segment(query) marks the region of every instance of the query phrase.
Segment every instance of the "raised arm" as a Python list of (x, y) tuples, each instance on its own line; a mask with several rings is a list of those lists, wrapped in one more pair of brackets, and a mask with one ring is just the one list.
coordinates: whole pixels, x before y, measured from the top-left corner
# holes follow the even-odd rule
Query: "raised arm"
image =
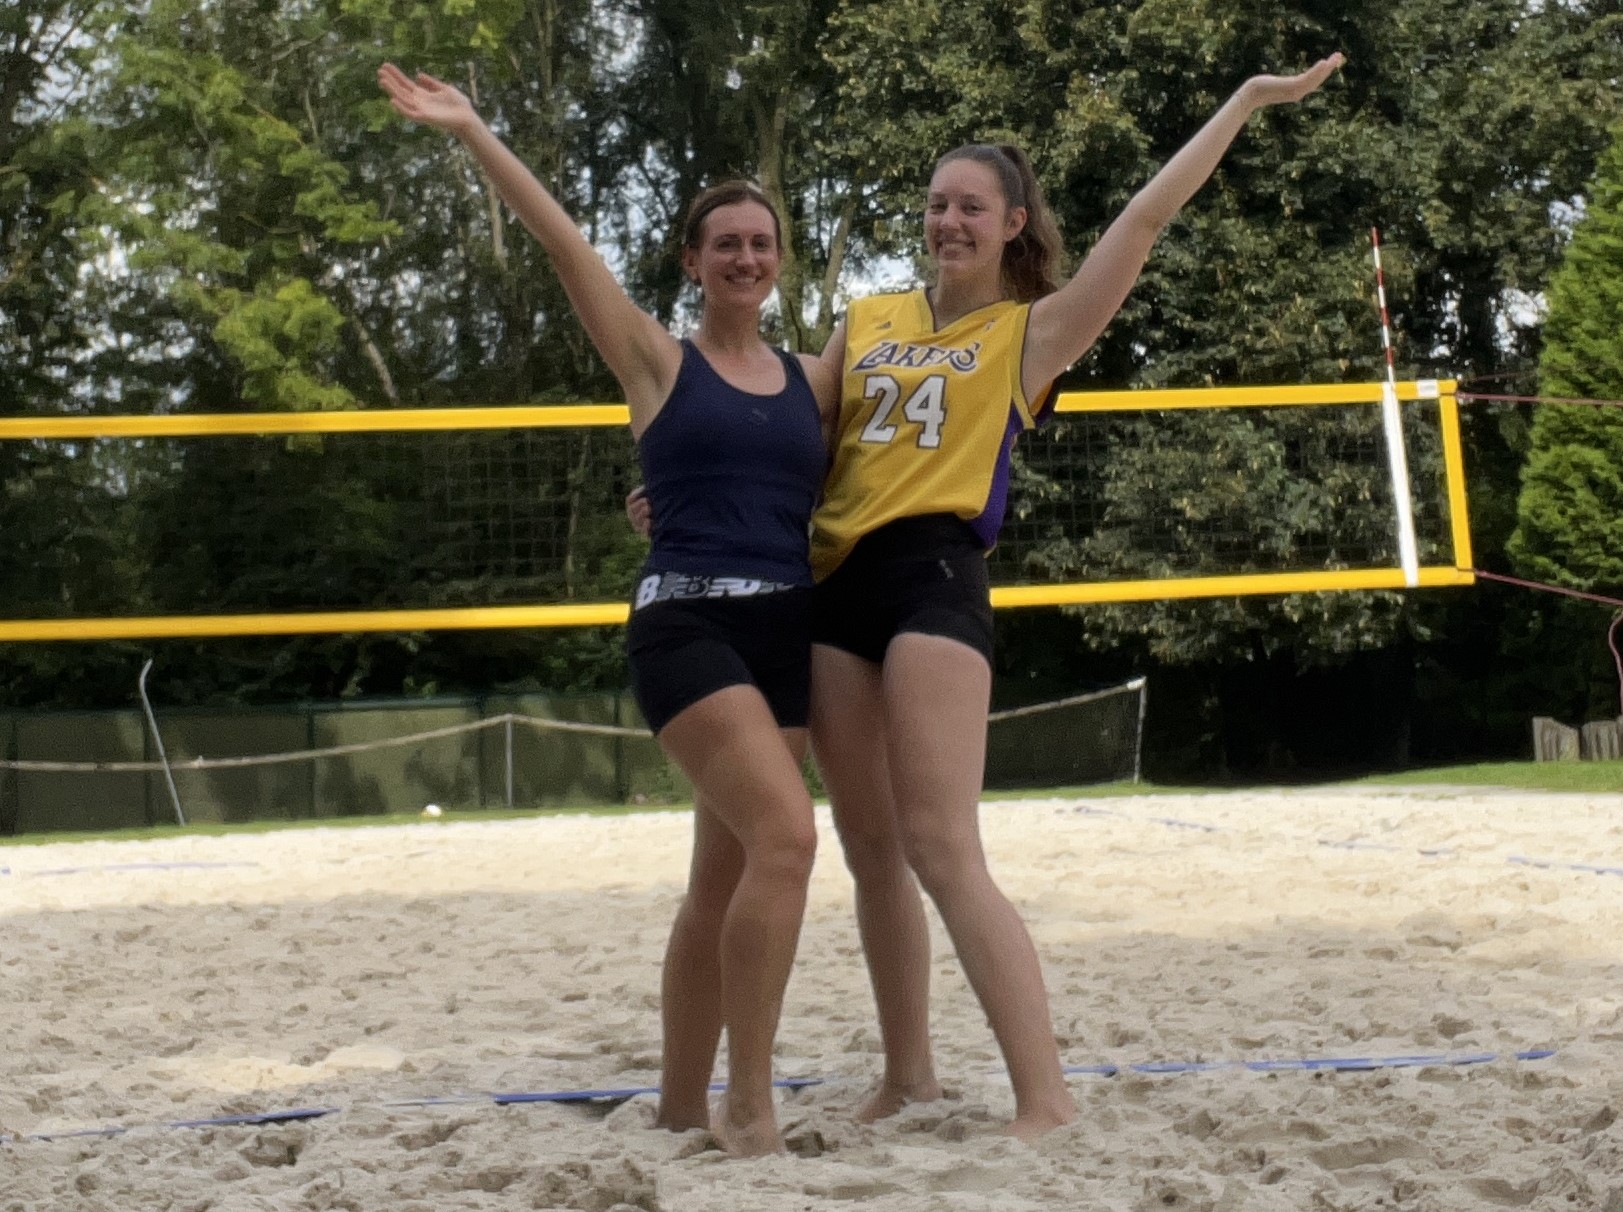
[(633, 432), (639, 435), (656, 414), (676, 378), (681, 359), (680, 345), (662, 325), (635, 305), (566, 211), (521, 161), (492, 132), (459, 89), (420, 72), (413, 79), (392, 64), (385, 64), (378, 72), (379, 83), (397, 111), (406, 118), (442, 129), (455, 136), (474, 156), (501, 197), (544, 248), (591, 340), (622, 387), (631, 412)]
[(1128, 204), (1089, 253), (1076, 274), (1063, 288), (1032, 305), (1021, 377), (1029, 399), (1089, 350), (1117, 313), (1140, 274), (1156, 238), (1176, 214), (1204, 184), (1251, 115), (1263, 106), (1298, 101), (1320, 87), (1345, 59), (1337, 52), (1297, 76), (1257, 76), (1249, 79)]

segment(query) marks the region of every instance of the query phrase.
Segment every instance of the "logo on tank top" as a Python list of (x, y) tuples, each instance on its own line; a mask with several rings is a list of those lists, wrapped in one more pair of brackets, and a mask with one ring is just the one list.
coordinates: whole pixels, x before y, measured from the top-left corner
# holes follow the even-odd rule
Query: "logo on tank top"
[(885, 341), (873, 347), (853, 367), (853, 372), (864, 372), (882, 367), (929, 368), (945, 364), (960, 372), (967, 373), (977, 369), (981, 342), (975, 342), (964, 348), (947, 348), (934, 345), (907, 342)]

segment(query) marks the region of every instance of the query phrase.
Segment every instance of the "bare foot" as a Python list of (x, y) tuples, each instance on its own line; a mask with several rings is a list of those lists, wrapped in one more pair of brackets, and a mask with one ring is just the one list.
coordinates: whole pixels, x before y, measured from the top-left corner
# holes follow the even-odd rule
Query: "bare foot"
[(775, 1115), (770, 1106), (762, 1113), (754, 1116), (733, 1115), (728, 1098), (722, 1096), (709, 1125), (711, 1131), (727, 1154), (739, 1158), (757, 1157), (786, 1152), (786, 1147), (777, 1125)]
[(895, 1115), (910, 1104), (936, 1101), (944, 1096), (944, 1090), (937, 1081), (931, 1079), (925, 1082), (908, 1085), (894, 1085), (888, 1082), (882, 1083), (857, 1112), (856, 1119), (858, 1123), (871, 1123)]
[(1029, 1110), (1020, 1114), (1002, 1130), (1004, 1134), (1029, 1143), (1058, 1128), (1073, 1121), (1078, 1114), (1074, 1103), (1067, 1099), (1064, 1103), (1044, 1108)]
[(661, 1108), (654, 1121), (654, 1127), (678, 1133), (696, 1129), (708, 1131), (711, 1127), (708, 1113), (692, 1114), (684, 1114), (677, 1111)]

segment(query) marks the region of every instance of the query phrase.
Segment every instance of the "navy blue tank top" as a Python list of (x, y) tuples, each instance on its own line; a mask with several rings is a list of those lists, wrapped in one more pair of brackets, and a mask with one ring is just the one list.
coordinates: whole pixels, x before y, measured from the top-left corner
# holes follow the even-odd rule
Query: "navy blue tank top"
[(726, 382), (692, 343), (684, 340), (682, 364), (669, 398), (638, 441), (638, 455), (652, 511), (652, 548), (646, 564), (647, 571), (771, 580), (810, 586), (809, 524), (829, 464), (815, 398), (796, 357), (776, 350), (787, 372), (784, 390), (772, 396), (743, 392)]

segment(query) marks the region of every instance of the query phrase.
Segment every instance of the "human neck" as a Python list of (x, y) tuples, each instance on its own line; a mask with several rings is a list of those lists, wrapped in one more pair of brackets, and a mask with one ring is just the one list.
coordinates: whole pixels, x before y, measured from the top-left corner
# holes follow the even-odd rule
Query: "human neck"
[(937, 327), (944, 327), (975, 311), (1000, 301), (1005, 297), (1000, 281), (939, 278), (926, 290)]
[(759, 332), (759, 312), (729, 314), (708, 310), (701, 317), (699, 328), (693, 337), (694, 343), (710, 353), (741, 357), (757, 352), (765, 343)]

